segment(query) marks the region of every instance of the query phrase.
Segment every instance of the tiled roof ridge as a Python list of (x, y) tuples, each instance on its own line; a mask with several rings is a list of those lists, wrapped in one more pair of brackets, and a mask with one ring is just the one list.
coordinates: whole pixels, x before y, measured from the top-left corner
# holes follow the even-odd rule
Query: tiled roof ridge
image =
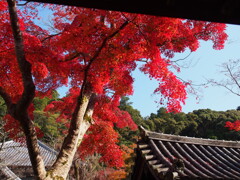
[[(38, 145), (44, 149), (56, 155), (59, 153), (54, 149), (42, 142), (43, 141), (38, 140)], [(13, 143), (20, 143), (20, 146), (26, 146), (26, 143), (25, 142), (23, 143), (18, 142), (13, 140), (9, 140), (9, 141), (4, 142), (5, 145)], [(1, 142), (0, 145), (2, 144)], [(8, 146), (7, 148), (9, 148)], [(3, 148), (4, 150), (4, 147)]]
[(212, 146), (229, 147), (236, 148), (240, 148), (240, 142), (238, 141), (219, 140), (210, 139), (191, 137), (183, 136), (168, 134), (160, 133), (149, 131), (145, 129), (141, 126), (139, 126), (139, 129), (141, 133), (142, 138), (155, 139), (165, 141), (176, 142), (181, 143), (194, 144), (207, 145)]
[(11, 180), (21, 180), (13, 171), (6, 166), (2, 166), (1, 165), (0, 170), (9, 180), (13, 179)]
[(58, 152), (52, 148), (42, 142), (38, 140), (38, 145), (42, 147), (46, 150), (47, 150), (52, 153), (56, 155), (58, 154)]
[[(10, 140), (8, 140), (10, 141), (5, 141), (4, 144), (9, 144), (16, 141)], [(0, 146), (2, 143), (1, 141)]]

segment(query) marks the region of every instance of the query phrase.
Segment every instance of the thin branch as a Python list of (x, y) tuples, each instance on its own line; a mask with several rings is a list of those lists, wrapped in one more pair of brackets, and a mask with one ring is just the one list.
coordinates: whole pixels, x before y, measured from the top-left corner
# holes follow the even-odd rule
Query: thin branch
[(88, 55), (82, 52), (77, 52), (77, 51), (69, 55), (67, 55), (67, 57), (63, 60), (59, 62), (65, 62), (70, 61), (76, 58), (77, 57), (79, 57), (81, 55), (83, 58), (85, 62), (86, 60), (86, 56), (88, 56)]
[(213, 86), (218, 86), (223, 87), (230, 92), (235, 95), (240, 96), (240, 85), (238, 81), (240, 76), (239, 75), (239, 60), (235, 61), (231, 60), (228, 61), (230, 62), (224, 63), (223, 63), (221, 67), (224, 69), (220, 71), (220, 73), (225, 75), (228, 78), (224, 80), (224, 79), (220, 81), (216, 81), (212, 79), (208, 80)]
[(139, 62), (143, 62), (147, 63), (149, 61), (147, 60), (139, 59), (135, 60)]
[(41, 40), (42, 43), (47, 40), (52, 38), (53, 37), (57, 36), (63, 33), (55, 33), (57, 34), (50, 35), (47, 37)]
[(127, 17), (126, 16), (123, 12), (121, 12), (122, 16), (128, 21), (134, 24), (139, 30), (140, 34), (142, 34), (143, 38), (144, 38), (148, 44), (149, 41), (146, 36), (142, 31), (140, 26), (133, 21), (137, 18), (137, 15), (131, 20)]
[(137, 15), (131, 20), (127, 17), (126, 16), (122, 11), (121, 13), (123, 17), (124, 17), (126, 21), (133, 23), (134, 25), (139, 26), (134, 22), (133, 22), (137, 17), (139, 15)]
[(98, 56), (101, 52), (102, 50), (105, 46), (108, 40), (112, 38), (116, 35), (129, 24), (129, 21), (125, 21), (117, 30), (110, 35), (106, 37), (103, 41), (101, 45), (98, 49), (94, 55), (90, 60), (89, 64), (91, 64)]
[(222, 84), (212, 80), (212, 81), (209, 82), (216, 86), (220, 86), (223, 87), (232, 93), (238, 96), (240, 96), (240, 94), (234, 91), (226, 85)]
[(192, 86), (196, 86), (201, 87), (202, 85), (202, 87), (207, 85), (211, 83), (207, 82), (209, 83), (195, 84), (191, 82), (189, 82), (183, 79), (178, 76), (176, 76), (178, 79), (185, 83), (187, 83)]
[(28, 1), (22, 4), (17, 4), (17, 6), (24, 6), (28, 4), (30, 2)]
[(170, 62), (176, 63), (180, 61), (183, 61), (187, 59), (192, 53), (191, 51), (188, 55), (183, 58), (172, 61)]
[(240, 85), (232, 73), (232, 72), (229, 67), (230, 66), (226, 65), (227, 71), (228, 71), (231, 78), (235, 83), (238, 87), (240, 90)]

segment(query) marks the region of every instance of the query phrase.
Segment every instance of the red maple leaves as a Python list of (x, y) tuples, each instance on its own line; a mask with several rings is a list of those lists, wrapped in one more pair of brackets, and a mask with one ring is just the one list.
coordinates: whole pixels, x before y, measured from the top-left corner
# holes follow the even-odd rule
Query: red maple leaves
[[(186, 97), (185, 85), (168, 68), (172, 65), (169, 60), (163, 57), (172, 58), (175, 52), (184, 52), (188, 47), (191, 51), (195, 51), (199, 46), (199, 40), (209, 40), (213, 41), (215, 49), (222, 49), (227, 36), (224, 32), (225, 28), (224, 24), (204, 22), (158, 17), (117, 12), (70, 7), (64, 7), (54, 6), (54, 28), (59, 32), (53, 35), (49, 35), (49, 32), (36, 25), (28, 19), (26, 21), (26, 11), (22, 14), (20, 23), (23, 31), (24, 43), (27, 59), (32, 65), (32, 71), (38, 91), (42, 93), (49, 93), (53, 89), (67, 84), (69, 80), (72, 86), (80, 86), (83, 80), (85, 67), (91, 63), (91, 67), (88, 73), (88, 80), (91, 84), (94, 92), (100, 94), (104, 94), (111, 91), (120, 96), (125, 95), (129, 95), (133, 93), (133, 80), (131, 73), (136, 67), (137, 60), (149, 60), (141, 69), (144, 73), (149, 74), (149, 77), (159, 81), (159, 86), (154, 93), (160, 93), (162, 97), (160, 102), (166, 104), (169, 111), (181, 111), (181, 105), (184, 104)], [(21, 77), (16, 62), (13, 51), (13, 40), (10, 33), (10, 26), (8, 22), (2, 20), (1, 24), (4, 43), (1, 44), (5, 46), (1, 52), (2, 62), (1, 76), (9, 80), (0, 85), (9, 92), (11, 91), (12, 98), (22, 93)], [(17, 87), (13, 92), (12, 86)], [(1, 15), (6, 17), (7, 13)], [(2, 8), (6, 8), (3, 3)]]
[(226, 127), (230, 130), (240, 131), (240, 120), (237, 120), (234, 122), (227, 121), (225, 125), (225, 127)]
[(122, 167), (124, 164), (123, 157), (123, 153), (119, 146), (115, 144), (118, 142), (118, 134), (113, 128), (112, 124), (108, 122), (96, 122), (95, 124), (90, 127), (87, 135), (85, 135), (85, 139), (84, 140), (81, 144), (79, 148), (80, 155), (84, 158), (87, 155), (91, 155), (95, 153), (102, 155), (102, 156), (100, 160), (106, 163), (108, 166), (113, 167)]
[(97, 122), (101, 122), (105, 121), (114, 123), (117, 127), (121, 128), (128, 127), (133, 130), (136, 130), (137, 128), (136, 124), (133, 121), (131, 117), (128, 112), (120, 110), (118, 107), (120, 105), (119, 102), (120, 98), (118, 97), (111, 98), (106, 96), (99, 96), (97, 102), (95, 105), (93, 119)]

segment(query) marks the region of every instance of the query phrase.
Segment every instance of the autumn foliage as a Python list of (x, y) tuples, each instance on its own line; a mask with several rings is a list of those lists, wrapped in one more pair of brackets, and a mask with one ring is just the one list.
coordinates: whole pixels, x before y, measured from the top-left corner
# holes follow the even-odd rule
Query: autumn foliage
[[(0, 7), (0, 74), (1, 78), (0, 85), (0, 94), (7, 103), (10, 115), (20, 124), (12, 122), (14, 121), (8, 114), (5, 118), (8, 122), (6, 130), (11, 131), (19, 126), (25, 127), (24, 131), (27, 138), (29, 119), (25, 123), (24, 117), (33, 120), (31, 115), (34, 110), (25, 97), (30, 92), (31, 98), (35, 96), (44, 97), (50, 97), (52, 91), (63, 86), (69, 86), (69, 94), (59, 101), (54, 101), (45, 108), (46, 113), (60, 113), (57, 122), (65, 124), (68, 129), (66, 133), (66, 138), (56, 164), (62, 164), (66, 150), (75, 151), (71, 143), (76, 142), (78, 127), (84, 121), (92, 124), (80, 147), (82, 156), (96, 152), (102, 155), (102, 160), (110, 166), (122, 166), (123, 162), (120, 158), (122, 152), (116, 144), (118, 136), (113, 127), (129, 127), (133, 130), (137, 128), (128, 113), (118, 109), (120, 97), (133, 94), (133, 81), (132, 73), (136, 68), (138, 63), (142, 63), (140, 70), (151, 78), (156, 80), (160, 83), (154, 92), (160, 95), (159, 103), (167, 107), (168, 111), (179, 112), (187, 97), (186, 89), (188, 85), (182, 81), (169, 69), (173, 67), (180, 70), (171, 60), (175, 53), (181, 53), (188, 49), (195, 51), (199, 48), (199, 40), (212, 41), (214, 49), (222, 49), (227, 36), (225, 32), (226, 25), (217, 23), (169, 18), (94, 9), (45, 5), (53, 15), (51, 29), (47, 30), (36, 23), (38, 16), (37, 10), (38, 4), (30, 3), (17, 11), (19, 28), (23, 34), (19, 35), (12, 31), (7, 4), (5, 1), (1, 0)], [(23, 37), (23, 52), (15, 51), (16, 37)], [(94, 105), (92, 117), (86, 116), (88, 103)], [(26, 105), (28, 110), (23, 117), (18, 108), (22, 104)], [(30, 70), (22, 67), (24, 63), (29, 65)], [(32, 144), (34, 139), (27, 139), (28, 145)], [(32, 136), (36, 134), (33, 129)], [(71, 166), (69, 161), (66, 166)]]
[[(92, 63), (88, 76), (88, 80), (91, 84), (94, 92), (98, 94), (105, 94), (112, 90), (116, 96), (129, 95), (133, 93), (131, 72), (136, 68), (136, 63), (140, 61), (148, 61), (142, 66), (141, 71), (149, 75), (149, 77), (159, 80), (159, 87), (154, 91), (162, 96), (161, 102), (166, 102), (168, 109), (179, 111), (181, 110), (181, 104), (185, 102), (186, 97), (185, 84), (174, 75), (169, 69), (172, 64), (169, 58), (172, 58), (176, 52), (184, 52), (188, 47), (191, 51), (195, 51), (199, 46), (199, 40), (211, 40), (215, 49), (222, 49), (227, 36), (224, 32), (226, 25), (214, 23), (158, 17), (92, 9), (88, 9), (71, 7), (60, 7), (58, 6), (54, 8), (54, 28), (58, 33), (53, 35), (48, 31), (41, 28), (25, 17), (27, 12), (19, 12), (21, 16), (21, 29), (23, 32), (24, 46), (28, 61), (32, 64), (32, 71), (37, 89), (37, 93), (44, 95), (49, 95), (50, 90), (69, 84), (74, 87), (80, 86), (84, 78), (84, 70), (89, 63)], [(13, 40), (11, 34), (11, 28), (9, 22), (7, 22), (8, 16), (6, 10), (6, 2), (1, 2), (1, 26), (2, 43), (1, 54), (1, 76), (5, 80), (0, 82), (2, 87), (10, 94), (12, 99), (16, 101), (23, 90), (21, 82), (21, 77), (14, 55)], [(91, 61), (94, 56), (97, 56), (93, 63)], [(167, 98), (167, 102), (163, 100)]]
[(225, 125), (225, 127), (226, 127), (230, 130), (240, 131), (240, 120), (237, 120), (234, 122), (227, 121)]

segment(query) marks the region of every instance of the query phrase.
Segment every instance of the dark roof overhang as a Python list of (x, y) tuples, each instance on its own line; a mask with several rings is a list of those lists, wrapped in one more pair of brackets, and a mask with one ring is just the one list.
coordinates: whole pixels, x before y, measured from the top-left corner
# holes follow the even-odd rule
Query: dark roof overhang
[(68, 0), (27, 0), (29, 1), (33, 1), (45, 3), (49, 3), (67, 5), (83, 7), (92, 8), (121, 11), (128, 12), (145, 14), (170, 17), (198, 20), (217, 22), (233, 24), (240, 24), (240, 0), (150, 0), (146, 1), (132, 0), (71, 0), (67, 1)]

